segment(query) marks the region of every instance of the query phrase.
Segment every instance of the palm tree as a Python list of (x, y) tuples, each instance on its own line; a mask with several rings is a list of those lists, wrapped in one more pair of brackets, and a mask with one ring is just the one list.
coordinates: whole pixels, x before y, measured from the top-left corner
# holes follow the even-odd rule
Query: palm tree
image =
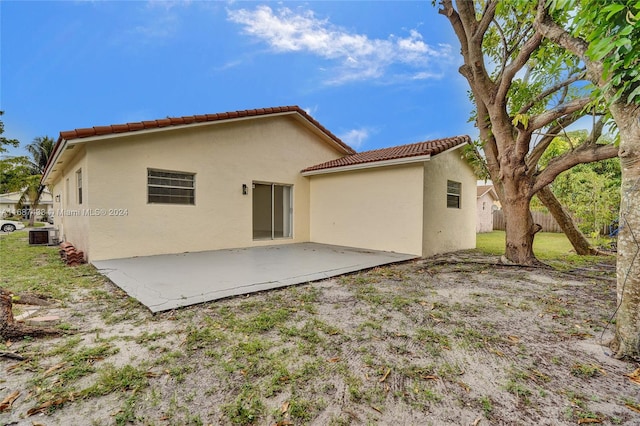
[(41, 196), (45, 189), (41, 182), (41, 178), (54, 148), (55, 142), (52, 138), (45, 136), (43, 137), (35, 137), (31, 144), (27, 145), (26, 149), (30, 155), (29, 165), (31, 176), (26, 182), (26, 187), (23, 191), (21, 202), (29, 199), (31, 206), (29, 221), (29, 226), (33, 226), (35, 219), (35, 212), (38, 208)]

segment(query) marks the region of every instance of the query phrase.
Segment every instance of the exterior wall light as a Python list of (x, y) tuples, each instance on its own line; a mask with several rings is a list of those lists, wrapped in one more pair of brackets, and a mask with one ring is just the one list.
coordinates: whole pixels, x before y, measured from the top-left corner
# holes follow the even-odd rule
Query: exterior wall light
[(242, 187), (242, 193), (243, 195), (247, 195), (248, 193), (248, 188), (246, 184), (243, 184)]

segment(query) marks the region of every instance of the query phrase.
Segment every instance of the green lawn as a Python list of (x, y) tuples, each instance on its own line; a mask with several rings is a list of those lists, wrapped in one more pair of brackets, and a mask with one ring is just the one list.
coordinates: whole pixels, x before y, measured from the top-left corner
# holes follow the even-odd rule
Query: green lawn
[[(571, 244), (567, 238), (563, 233), (557, 233), (541, 232), (535, 235), (534, 244), (534, 253), (540, 260), (547, 261), (559, 260), (573, 262), (580, 260), (594, 260), (594, 256), (580, 256), (576, 255)], [(498, 255), (504, 254), (505, 244), (505, 231), (494, 231), (489, 233), (483, 233), (477, 234), (476, 248), (483, 253)]]

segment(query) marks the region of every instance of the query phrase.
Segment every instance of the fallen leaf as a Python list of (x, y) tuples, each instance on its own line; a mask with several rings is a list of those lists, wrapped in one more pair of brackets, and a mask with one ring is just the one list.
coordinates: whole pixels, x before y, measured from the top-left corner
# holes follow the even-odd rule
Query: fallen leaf
[(328, 362), (334, 363), (340, 361), (340, 357), (335, 357), (327, 359), (327, 363)]
[(640, 405), (636, 405), (628, 403), (626, 403), (625, 406), (633, 411), (640, 413)]
[(289, 408), (290, 403), (289, 401), (285, 401), (281, 406), (281, 413), (283, 414), (287, 412)]
[(3, 399), (0, 403), (0, 412), (10, 409), (14, 401), (19, 397), (20, 393), (19, 391), (15, 391)]
[(482, 418), (480, 417), (479, 417), (474, 421), (473, 426), (477, 426), (480, 422)]
[(389, 367), (383, 376), (379, 381), (381, 383), (385, 381), (389, 375), (391, 371), (391, 367), (390, 369)]
[(439, 378), (438, 376), (434, 375), (425, 375), (427, 376), (422, 376), (420, 377), (426, 380), (438, 380)]
[(12, 346), (13, 344), (13, 342), (9, 340), (5, 342), (5, 346), (8, 348)]
[(66, 365), (66, 362), (62, 362), (53, 366), (46, 370), (43, 374), (44, 377), (46, 377), (53, 373), (54, 372), (62, 368)]
[(589, 418), (582, 418), (578, 420), (578, 424), (599, 423), (601, 423), (603, 422), (599, 419)]
[(31, 416), (37, 414), (42, 413), (48, 410), (50, 407), (62, 405), (66, 402), (67, 402), (67, 398), (60, 398), (52, 401), (48, 401), (42, 404), (27, 411), (27, 416)]
[(381, 410), (378, 408), (374, 406), (370, 406), (372, 409), (381, 414), (383, 414)]
[(466, 392), (470, 392), (470, 387), (463, 382), (461, 381), (460, 381), (456, 383), (463, 388)]
[(513, 335), (508, 335), (510, 336), (507, 336), (509, 340), (513, 342), (513, 343), (517, 343), (519, 342), (519, 338), (518, 337)]

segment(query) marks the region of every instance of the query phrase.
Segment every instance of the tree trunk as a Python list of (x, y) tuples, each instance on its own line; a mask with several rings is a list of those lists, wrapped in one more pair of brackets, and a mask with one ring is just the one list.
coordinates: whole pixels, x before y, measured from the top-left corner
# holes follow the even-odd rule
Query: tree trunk
[(621, 139), (619, 154), (622, 172), (621, 199), (617, 248), (617, 298), (619, 306), (616, 318), (616, 327), (615, 336), (611, 346), (617, 358), (631, 357), (635, 358), (640, 357), (640, 105), (622, 105), (612, 104), (611, 111), (619, 130)]
[(539, 263), (536, 258), (533, 252), (533, 241), (535, 233), (539, 231), (540, 227), (534, 223), (529, 209), (530, 199), (525, 196), (509, 196), (505, 187), (506, 202), (502, 203), (505, 220), (505, 231), (506, 235), (505, 254), (503, 262), (513, 263), (523, 265), (533, 265)]
[(592, 247), (589, 242), (576, 225), (568, 212), (554, 195), (549, 186), (546, 186), (535, 194), (538, 198), (549, 211), (565, 234), (571, 243), (574, 249), (578, 255), (596, 255), (601, 254), (598, 250)]
[(43, 336), (61, 335), (63, 333), (60, 330), (28, 326), (20, 323), (16, 323), (12, 311), (12, 294), (7, 290), (0, 288), (0, 337), (7, 340), (25, 337), (28, 336), (38, 337)]

